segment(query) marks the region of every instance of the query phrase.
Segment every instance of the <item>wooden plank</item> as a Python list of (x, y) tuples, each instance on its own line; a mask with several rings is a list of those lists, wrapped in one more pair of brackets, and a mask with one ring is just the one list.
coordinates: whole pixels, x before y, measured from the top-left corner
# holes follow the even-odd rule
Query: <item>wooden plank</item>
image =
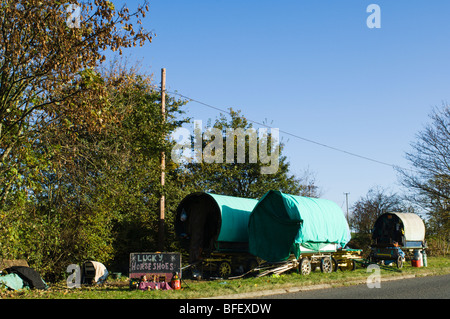
[(14, 266), (22, 266), (29, 267), (29, 266), (28, 262), (24, 259), (9, 260), (3, 259), (5, 260), (0, 260), (0, 270), (1, 270)]

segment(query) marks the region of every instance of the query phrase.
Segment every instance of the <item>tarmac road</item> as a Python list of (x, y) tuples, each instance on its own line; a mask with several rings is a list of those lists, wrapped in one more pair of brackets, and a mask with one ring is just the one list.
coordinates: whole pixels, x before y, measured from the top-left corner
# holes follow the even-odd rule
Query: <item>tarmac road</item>
[(290, 293), (263, 296), (258, 298), (265, 299), (450, 299), (450, 274), (446, 275), (420, 277), (391, 281), (381, 281), (380, 288), (370, 288), (365, 284), (361, 284), (352, 286), (322, 289), (307, 291), (301, 291)]

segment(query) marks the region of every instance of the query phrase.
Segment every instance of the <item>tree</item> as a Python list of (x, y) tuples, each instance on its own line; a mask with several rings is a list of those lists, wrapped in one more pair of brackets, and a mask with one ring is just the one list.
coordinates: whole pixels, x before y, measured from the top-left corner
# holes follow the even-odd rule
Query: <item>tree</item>
[[(172, 220), (176, 207), (181, 200), (190, 190), (184, 182), (184, 175), (173, 162), (166, 163), (165, 186), (161, 188), (160, 179), (161, 174), (160, 157), (162, 151), (169, 155), (173, 145), (167, 137), (178, 127), (188, 120), (181, 117), (183, 113), (181, 109), (185, 102), (166, 95), (166, 117), (163, 121), (160, 102), (161, 94), (151, 83), (151, 78), (132, 72), (126, 72), (122, 77), (128, 79), (124, 82), (124, 86), (118, 93), (115, 85), (111, 85), (111, 92), (114, 96), (114, 107), (119, 114), (125, 114), (123, 118), (113, 134), (109, 134), (113, 145), (118, 148), (118, 156), (114, 166), (113, 179), (108, 183), (116, 193), (107, 201), (118, 214), (117, 219), (114, 223), (115, 240), (114, 238), (115, 259), (128, 264), (129, 251), (157, 250), (157, 239), (159, 216), (159, 200), (162, 193), (166, 198), (166, 215), (165, 232), (167, 236), (166, 247), (173, 247), (175, 237)], [(123, 74), (122, 70), (113, 74)], [(115, 75), (108, 78), (116, 78)]]
[[(276, 140), (272, 132), (268, 130), (265, 135), (258, 135), (249, 122), (237, 111), (230, 109), (229, 118), (222, 113), (212, 126), (209, 122), (209, 127), (204, 134), (200, 135), (202, 146), (202, 160), (197, 163), (191, 160), (185, 167), (198, 191), (204, 191), (231, 196), (254, 198), (261, 198), (267, 191), (275, 189), (290, 194), (317, 197), (318, 191), (313, 174), (306, 170), (303, 177), (299, 178), (290, 173), (290, 165), (286, 157), (282, 155), (283, 144)], [(265, 174), (264, 168), (274, 168)], [(194, 148), (194, 156), (199, 156), (195, 152)]]
[(448, 252), (450, 245), (450, 128), (450, 108), (447, 104), (443, 104), (440, 108), (434, 107), (429, 115), (430, 121), (416, 136), (417, 140), (411, 144), (412, 150), (406, 153), (406, 157), (413, 167), (413, 170), (402, 169), (398, 169), (401, 182), (409, 191), (408, 197), (411, 202), (418, 206), (426, 212), (428, 218), (427, 223), (428, 227), (427, 231), (429, 235), (439, 242), (438, 246), (444, 253)]
[(384, 213), (393, 212), (405, 212), (407, 209), (401, 197), (395, 193), (392, 193), (377, 186), (370, 189), (367, 194), (356, 201), (352, 208), (350, 221), (349, 222), (352, 229), (361, 234), (371, 234), (373, 226), (377, 218)]
[(101, 78), (94, 69), (105, 60), (105, 51), (110, 50), (114, 51), (144, 43), (151, 40), (152, 34), (140, 28), (135, 32), (132, 22), (141, 23), (140, 18), (144, 16), (149, 7), (139, 6), (136, 12), (130, 13), (126, 6), (117, 11), (113, 4), (107, 0), (71, 1), (71, 8), (80, 8), (80, 24), (73, 24), (71, 11), (59, 1), (41, 0), (5, 0), (0, 3), (0, 184), (0, 208), (15, 185), (23, 175), (29, 174), (28, 165), (17, 165), (34, 154), (24, 155), (24, 145), (37, 140), (40, 133), (56, 120), (70, 116), (84, 122), (86, 127), (92, 129), (99, 128), (107, 119), (102, 111), (106, 106), (105, 86), (101, 82)]
[(373, 226), (377, 218), (384, 213), (393, 212), (412, 212), (411, 208), (407, 206), (399, 195), (388, 191), (377, 186), (370, 189), (365, 196), (363, 196), (355, 202), (351, 209), (351, 216), (349, 222), (350, 229), (356, 234), (349, 245), (354, 245), (366, 251), (369, 246), (371, 241), (371, 237)]
[(163, 190), (167, 198), (167, 222), (168, 246), (173, 245), (174, 234), (171, 221), (177, 204), (190, 189), (183, 184), (183, 176), (174, 164), (169, 162), (164, 191), (160, 185), (160, 155), (162, 151), (169, 153), (172, 145), (166, 136), (187, 120), (181, 119), (183, 102), (166, 96), (166, 121), (162, 118), (160, 106), (160, 93), (154, 86), (150, 77), (139, 74), (134, 70), (117, 67), (98, 72), (102, 77), (110, 107), (106, 110), (114, 120), (105, 122), (99, 130), (89, 130), (76, 118), (68, 116), (57, 120), (40, 135), (33, 145), (33, 152), (47, 154), (45, 165), (36, 166), (37, 172), (26, 184), (36, 183), (32, 190), (28, 190), (22, 204), (10, 205), (7, 214), (0, 214), (0, 244), (2, 258), (24, 257), (45, 276), (53, 279), (64, 273), (66, 265), (89, 259), (95, 259), (116, 267), (128, 265), (129, 251), (155, 250), (159, 215), (159, 196)]
[[(109, 215), (98, 209), (105, 200), (94, 203), (90, 197), (95, 189), (99, 195), (102, 175), (99, 164), (107, 157), (100, 146), (99, 141), (104, 142), (98, 135), (105, 126), (118, 121), (117, 113), (109, 112), (110, 106), (109, 84), (97, 73), (97, 68), (105, 59), (104, 53), (109, 50), (115, 51), (151, 40), (152, 34), (139, 27), (135, 32), (133, 28), (134, 20), (139, 25), (148, 7), (139, 6), (136, 12), (132, 13), (125, 6), (118, 11), (111, 2), (106, 0), (86, 1), (71, 1), (71, 5), (62, 5), (60, 1), (40, 0), (5, 0), (0, 3), (0, 222), (0, 248), (2, 258), (26, 257), (40, 269), (46, 270), (55, 265), (68, 266), (61, 262), (73, 258), (79, 252), (90, 254), (95, 253), (94, 247), (106, 255), (110, 253), (108, 246), (109, 235), (107, 231)], [(79, 24), (72, 21), (72, 8), (80, 9)]]

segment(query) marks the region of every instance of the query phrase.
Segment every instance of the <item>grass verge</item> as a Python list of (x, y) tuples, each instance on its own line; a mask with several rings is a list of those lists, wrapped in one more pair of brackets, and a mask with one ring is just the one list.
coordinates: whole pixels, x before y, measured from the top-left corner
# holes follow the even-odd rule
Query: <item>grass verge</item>
[[(364, 282), (371, 273), (368, 273), (366, 268), (359, 267), (354, 271), (339, 271), (327, 274), (316, 271), (307, 276), (302, 276), (293, 271), (277, 276), (268, 276), (257, 278), (253, 277), (240, 279), (204, 281), (183, 280), (181, 290), (159, 291), (152, 291), (130, 290), (127, 279), (117, 280), (110, 280), (102, 287), (87, 287), (68, 289), (64, 283), (50, 284), (50, 288), (45, 291), (24, 289), (17, 291), (12, 291), (0, 288), (0, 297), (4, 299), (12, 298), (17, 299), (178, 299), (211, 298), (222, 296), (228, 296), (232, 298), (238, 294), (244, 294), (254, 292), (265, 292), (281, 289), (298, 288), (325, 284), (333, 286), (344, 286)], [(394, 265), (390, 270), (381, 269), (381, 279), (390, 277), (442, 275), (450, 273), (450, 256), (448, 257), (428, 257), (428, 267), (416, 268), (407, 263), (399, 272)]]

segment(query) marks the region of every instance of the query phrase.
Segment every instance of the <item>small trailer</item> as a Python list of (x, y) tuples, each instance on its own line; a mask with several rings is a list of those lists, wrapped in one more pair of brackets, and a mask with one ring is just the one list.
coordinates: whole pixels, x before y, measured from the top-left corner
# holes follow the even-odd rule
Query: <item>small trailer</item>
[(332, 244), (327, 244), (316, 250), (311, 249), (300, 245), (299, 267), (299, 273), (302, 275), (308, 275), (313, 269), (320, 268), (321, 272), (326, 273), (330, 273), (337, 270), (337, 265), (335, 261), (332, 256), (337, 250), (337, 244), (331, 243)]
[(386, 265), (390, 265), (394, 262), (398, 269), (402, 268), (405, 260), (406, 255), (401, 249), (400, 247), (371, 247), (371, 251), (368, 258), (369, 262), (374, 263), (379, 263)]
[(293, 270), (297, 271), (300, 275), (307, 275), (316, 268), (320, 268), (320, 271), (324, 273), (330, 273), (338, 270), (345, 271), (349, 270), (352, 271), (356, 269), (356, 264), (363, 262), (362, 254), (362, 250), (354, 249), (336, 249), (335, 244), (330, 244), (320, 251), (312, 251), (303, 247), (303, 252), (298, 259), (292, 254), (287, 260), (278, 262), (260, 262), (256, 267), (252, 268), (246, 273), (239, 276), (232, 277), (231, 279), (240, 278), (252, 274), (258, 277), (260, 277), (273, 274), (278, 275), (285, 272)]
[(321, 251), (312, 251), (309, 249), (303, 247), (304, 251), (299, 257), (295, 257), (292, 253), (287, 260), (275, 262), (263, 262), (249, 272), (257, 272), (256, 277), (260, 277), (272, 274), (278, 275), (287, 271), (294, 270), (303, 275), (307, 275), (316, 268), (320, 267), (320, 270), (325, 273), (330, 273), (337, 270), (337, 265), (332, 256), (332, 252), (336, 252), (335, 245), (332, 244)]
[(332, 257), (336, 263), (336, 267), (342, 271), (352, 271), (356, 269), (357, 262), (363, 260), (362, 251), (363, 250), (357, 249), (353, 249), (347, 248), (349, 249), (338, 249), (334, 254), (333, 252)]
[(330, 273), (337, 270), (346, 271), (352, 271), (356, 269), (356, 262), (354, 261), (362, 260), (362, 250), (354, 249), (347, 249), (337, 248), (337, 244), (329, 244), (318, 251), (309, 251), (306, 249), (302, 249), (302, 253), (299, 259), (299, 272), (303, 275), (308, 275), (313, 269), (318, 268), (325, 273)]
[[(215, 251), (199, 262), (194, 269), (194, 278), (199, 279), (205, 278), (214, 279), (220, 278), (222, 279), (237, 278), (256, 269), (260, 262), (257, 258), (245, 252), (223, 252)], [(236, 277), (231, 277), (238, 273), (240, 275)]]
[(426, 248), (425, 239), (425, 226), (423, 221), (417, 214), (411, 213), (386, 213), (379, 216), (375, 222), (373, 228), (371, 249), (368, 260), (373, 263), (391, 264), (395, 263), (398, 268), (402, 268), (403, 264), (406, 259), (414, 260), (414, 256), (425, 252)]

